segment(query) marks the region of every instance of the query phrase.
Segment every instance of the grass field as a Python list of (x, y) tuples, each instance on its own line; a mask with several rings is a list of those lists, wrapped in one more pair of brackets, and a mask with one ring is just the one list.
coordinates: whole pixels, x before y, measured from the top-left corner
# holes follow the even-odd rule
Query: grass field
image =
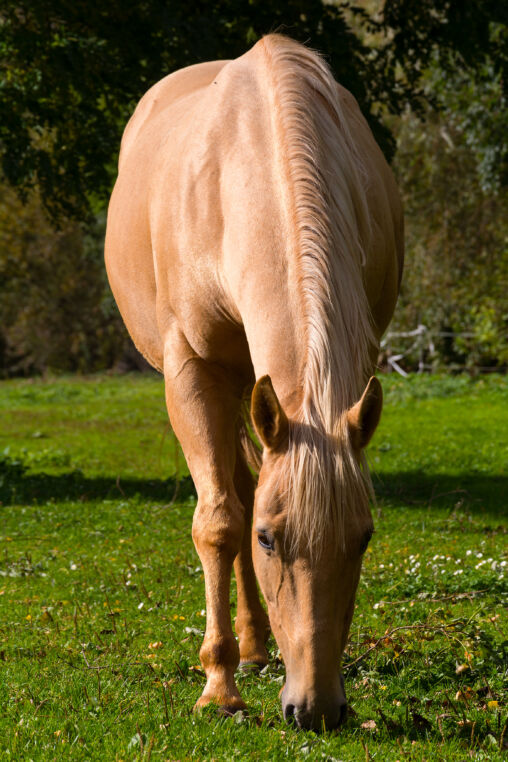
[(0, 758), (13, 760), (284, 759), (327, 760), (501, 760), (508, 745), (507, 713), (508, 585), (506, 504), (508, 499), (508, 384), (506, 378), (382, 378), (386, 401), (382, 422), (369, 451), (378, 497), (375, 534), (366, 556), (344, 669), (351, 714), (342, 730), (319, 735), (295, 730), (282, 721), (278, 694), (285, 675), (272, 640), (270, 665), (260, 674), (240, 674), (237, 679), (250, 712), (224, 719), (212, 707), (198, 717), (190, 712), (205, 683), (197, 658), (205, 621), (202, 571), (189, 534), (195, 497), (181, 454), (167, 426), (161, 379), (152, 376), (100, 377), (47, 381), (8, 381), (0, 385)]

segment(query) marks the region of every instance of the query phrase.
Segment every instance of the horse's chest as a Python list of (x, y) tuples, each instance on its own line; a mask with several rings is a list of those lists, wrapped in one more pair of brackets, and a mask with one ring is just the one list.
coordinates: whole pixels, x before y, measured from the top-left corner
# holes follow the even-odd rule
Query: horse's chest
[(177, 319), (180, 327), (189, 343), (198, 356), (209, 362), (219, 364), (229, 368), (240, 377), (244, 378), (248, 381), (253, 371), (248, 345), (244, 329), (242, 325), (233, 321), (219, 301), (212, 299), (208, 301), (200, 298), (195, 300), (189, 299), (178, 305), (177, 310)]

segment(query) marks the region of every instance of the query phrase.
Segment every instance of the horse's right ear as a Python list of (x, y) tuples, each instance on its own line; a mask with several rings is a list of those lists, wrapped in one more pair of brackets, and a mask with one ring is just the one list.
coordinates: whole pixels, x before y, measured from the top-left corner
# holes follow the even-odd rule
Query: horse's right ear
[(274, 450), (278, 449), (288, 437), (289, 426), (287, 417), (280, 404), (269, 376), (265, 375), (257, 381), (252, 392), (251, 405), (251, 415), (255, 430), (261, 442), (267, 449)]

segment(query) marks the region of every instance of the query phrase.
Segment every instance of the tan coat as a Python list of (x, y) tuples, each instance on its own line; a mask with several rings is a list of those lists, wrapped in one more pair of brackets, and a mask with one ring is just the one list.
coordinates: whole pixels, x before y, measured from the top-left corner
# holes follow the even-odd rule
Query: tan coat
[[(355, 440), (364, 447), (380, 415), (381, 391), (373, 382), (363, 404), (343, 419), (360, 394), (372, 369), (379, 339), (389, 322), (396, 302), (402, 267), (402, 212), (394, 179), (352, 95), (336, 84), (319, 56), (288, 39), (271, 34), (238, 60), (205, 63), (173, 73), (154, 86), (141, 100), (123, 135), (117, 181), (110, 202), (106, 243), (106, 265), (113, 293), (134, 343), (152, 365), (164, 373), (169, 416), (189, 464), (199, 497), (192, 533), (204, 567), (207, 603), (207, 629), (201, 655), (208, 681), (200, 705), (213, 700), (231, 709), (243, 706), (232, 675), (239, 661), (265, 663), (266, 616), (259, 602), (253, 570), (250, 531), (254, 488), (238, 438), (239, 407), (244, 391), (258, 381), (252, 418), (265, 449), (254, 519), (253, 546), (256, 571), (269, 605), (270, 619), (288, 668), (288, 682), (298, 686), (285, 703), (300, 725), (315, 726), (323, 715), (331, 726), (340, 720), (345, 699), (339, 676), (340, 649), (347, 635), (361, 561), (344, 566), (344, 553), (335, 541), (319, 563), (304, 548), (298, 560), (284, 552), (283, 533), (323, 532), (329, 516), (345, 544), (362, 543), (372, 528), (363, 488), (340, 488), (344, 478), (361, 483)], [(315, 668), (315, 628), (309, 623), (296, 640), (309, 657), (301, 669), (283, 630), (294, 626), (300, 604), (311, 619), (316, 608), (313, 596), (319, 598), (331, 647)], [(281, 601), (282, 584), (290, 569), (295, 580), (326, 578), (342, 564), (348, 592), (332, 605), (324, 593), (301, 583), (309, 607), (296, 599)], [(299, 495), (298, 474), (317, 484), (307, 508), (276, 495), (283, 468), (293, 473), (294, 493)], [(355, 535), (344, 533), (344, 512), (333, 494), (359, 494), (361, 523)], [(313, 478), (318, 464), (304, 454), (307, 435), (331, 462), (326, 485)], [(229, 578), (234, 561), (238, 584), (237, 648), (229, 620)], [(362, 420), (366, 433), (358, 438), (343, 432), (361, 430)], [(279, 571), (266, 564), (275, 554)], [(274, 545), (271, 550), (258, 541), (258, 535)], [(330, 439), (343, 443), (332, 453)], [(270, 591), (279, 584), (278, 602)], [(332, 507), (309, 504), (322, 499)], [(331, 670), (334, 676), (323, 683), (323, 675)]]

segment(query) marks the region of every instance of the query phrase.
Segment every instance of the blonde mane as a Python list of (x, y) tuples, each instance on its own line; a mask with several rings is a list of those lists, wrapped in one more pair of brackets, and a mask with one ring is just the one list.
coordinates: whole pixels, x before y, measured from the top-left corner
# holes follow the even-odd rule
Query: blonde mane
[(360, 397), (372, 369), (372, 350), (376, 345), (361, 271), (371, 239), (364, 170), (346, 119), (336, 83), (328, 66), (317, 53), (285, 37), (271, 34), (263, 39), (263, 48), (277, 104), (279, 138), (290, 181), (291, 213), (295, 226), (295, 248), (297, 284), (303, 308), (306, 349), (303, 383), (303, 400), (298, 419), (290, 428), (290, 443), (283, 472), (287, 475), (288, 532), (294, 546), (319, 547), (325, 535), (343, 543), (345, 515), (351, 521), (359, 520), (367, 508), (371, 488), (366, 465), (361, 468), (350, 446), (345, 413)]

